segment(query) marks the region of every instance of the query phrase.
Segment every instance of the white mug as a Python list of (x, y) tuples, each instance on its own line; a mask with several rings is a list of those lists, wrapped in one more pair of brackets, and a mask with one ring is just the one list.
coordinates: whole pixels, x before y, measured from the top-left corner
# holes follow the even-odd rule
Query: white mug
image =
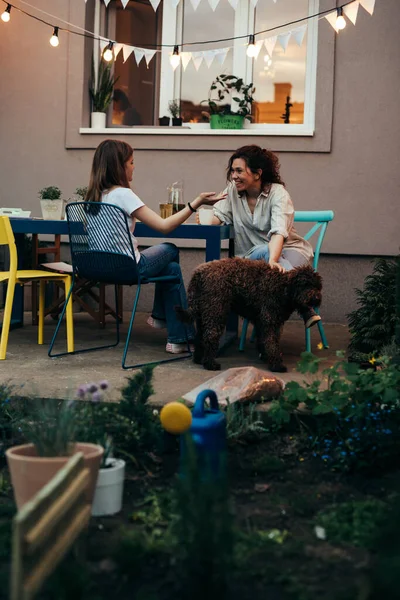
[(208, 225), (212, 224), (212, 222), (214, 214), (212, 209), (199, 208), (199, 218), (200, 224), (204, 225)]

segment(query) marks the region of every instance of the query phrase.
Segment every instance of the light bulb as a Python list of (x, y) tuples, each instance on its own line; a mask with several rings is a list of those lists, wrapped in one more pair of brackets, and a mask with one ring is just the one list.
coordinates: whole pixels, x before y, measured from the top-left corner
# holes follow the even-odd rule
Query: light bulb
[(59, 44), (58, 32), (59, 28), (55, 26), (52, 37), (50, 39), (50, 43), (53, 47), (57, 47)]
[(258, 50), (256, 46), (255, 45), (255, 36), (250, 34), (249, 38), (249, 42), (246, 53), (248, 57), (253, 58), (257, 57), (258, 55)]
[(173, 53), (170, 57), (170, 62), (174, 70), (179, 66), (180, 62), (179, 48), (176, 44), (174, 47)]
[(9, 22), (10, 20), (10, 16), (11, 6), (12, 5), (8, 4), (5, 10), (1, 15), (1, 20), (2, 18), (3, 22)]
[(337, 30), (343, 30), (346, 26), (346, 21), (343, 15), (343, 8), (338, 8), (337, 11), (337, 17), (335, 25)]
[(105, 50), (103, 54), (103, 59), (107, 62), (108, 62), (112, 61), (114, 57), (113, 50), (113, 42), (109, 42), (109, 43)]

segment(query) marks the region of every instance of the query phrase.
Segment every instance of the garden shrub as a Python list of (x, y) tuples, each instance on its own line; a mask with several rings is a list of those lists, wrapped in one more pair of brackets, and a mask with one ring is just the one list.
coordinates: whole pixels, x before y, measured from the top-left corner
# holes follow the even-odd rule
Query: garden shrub
[(351, 338), (349, 349), (351, 355), (356, 359), (362, 358), (362, 354), (379, 354), (383, 346), (391, 343), (394, 337), (396, 320), (396, 273), (400, 268), (400, 257), (396, 259), (382, 258), (376, 260), (372, 274), (367, 276), (362, 290), (356, 288), (357, 302), (359, 307), (348, 315)]

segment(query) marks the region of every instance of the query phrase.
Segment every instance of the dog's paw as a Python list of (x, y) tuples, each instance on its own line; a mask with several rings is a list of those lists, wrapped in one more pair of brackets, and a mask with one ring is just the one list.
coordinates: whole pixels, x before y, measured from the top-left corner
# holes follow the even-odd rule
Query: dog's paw
[(215, 361), (207, 361), (203, 363), (203, 367), (207, 370), (216, 371), (221, 370), (221, 364)]
[(268, 367), (270, 371), (274, 372), (278, 372), (282, 373), (287, 372), (287, 367), (282, 364), (273, 365), (269, 364)]

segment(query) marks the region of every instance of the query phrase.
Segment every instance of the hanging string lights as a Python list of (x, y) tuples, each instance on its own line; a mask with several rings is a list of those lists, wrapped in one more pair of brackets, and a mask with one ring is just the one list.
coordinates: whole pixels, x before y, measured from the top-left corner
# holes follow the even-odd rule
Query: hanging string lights
[(1, 15), (1, 18), (3, 22), (9, 22), (10, 20), (10, 16), (11, 8), (12, 8), (10, 4), (8, 4), (5, 10)]
[[(53, 28), (53, 34), (50, 39), (50, 44), (54, 47), (59, 46), (59, 31), (92, 39), (100, 42), (100, 46), (103, 51), (102, 58), (108, 62), (115, 60), (121, 49), (125, 61), (133, 53), (138, 64), (145, 55), (147, 66), (155, 54), (163, 48), (174, 48), (169, 57), (171, 65), (174, 70), (181, 64), (186, 68), (192, 58), (197, 70), (203, 60), (209, 67), (215, 57), (221, 65), (231, 47), (192, 52), (184, 52), (183, 47), (189, 47), (195, 44), (215, 44), (223, 41), (248, 40), (246, 53), (248, 57), (256, 60), (264, 43), (270, 56), (277, 40), (285, 51), (291, 35), (301, 46), (308, 20), (316, 18), (325, 18), (337, 33), (346, 27), (346, 21), (345, 16), (355, 25), (359, 6), (361, 6), (372, 16), (376, 0), (349, 0), (338, 7), (334, 7), (305, 17), (264, 30), (245, 35), (227, 37), (222, 40), (218, 39), (193, 42), (184, 42), (181, 46), (181, 53), (177, 44), (153, 44), (154, 49), (138, 47), (107, 40), (103, 37), (59, 18), (29, 4), (23, 0), (20, 2), (51, 18), (66, 23), (66, 27), (55, 26), (50, 22), (4, 0), (0, 0), (7, 6), (1, 16), (2, 21), (6, 23), (10, 20), (11, 8), (33, 19)], [(228, 0), (235, 10), (238, 4), (237, 0)], [(160, 1), (150, 1), (155, 11)], [(121, 0), (124, 9), (130, 0)], [(107, 7), (111, 0), (104, 0)], [(263, 33), (271, 36), (260, 38)], [(176, 6), (180, 0), (173, 0)], [(283, 33), (276, 32), (284, 28)], [(252, 0), (255, 7), (257, 0)], [(200, 0), (196, 0), (197, 7)], [(295, 28), (289, 30), (291, 26)]]

